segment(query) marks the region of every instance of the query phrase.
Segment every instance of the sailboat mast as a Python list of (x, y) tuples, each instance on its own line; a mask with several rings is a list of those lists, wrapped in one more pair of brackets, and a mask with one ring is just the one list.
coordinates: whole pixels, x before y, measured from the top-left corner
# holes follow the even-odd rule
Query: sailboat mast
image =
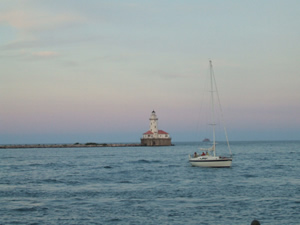
[(213, 71), (212, 62), (210, 59), (210, 73), (211, 89), (211, 107), (212, 113), (211, 111), (212, 115), (212, 124), (211, 124), (213, 128), (213, 147), (214, 157), (215, 155), (215, 118), (214, 101), (214, 95), (213, 91), (214, 93), (213, 84)]

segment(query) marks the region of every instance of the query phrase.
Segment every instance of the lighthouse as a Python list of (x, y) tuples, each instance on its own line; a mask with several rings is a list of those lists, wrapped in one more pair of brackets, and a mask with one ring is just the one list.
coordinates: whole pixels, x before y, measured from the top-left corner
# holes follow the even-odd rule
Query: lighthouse
[(141, 138), (141, 144), (145, 146), (168, 146), (172, 145), (171, 143), (171, 139), (168, 133), (162, 130), (159, 130), (158, 127), (158, 119), (156, 115), (156, 112), (153, 110), (149, 118), (150, 122), (149, 130), (143, 134), (143, 138)]
[(156, 138), (158, 137), (158, 119), (154, 110), (153, 110), (149, 119), (150, 121), (150, 128), (149, 130), (153, 133), (153, 137)]

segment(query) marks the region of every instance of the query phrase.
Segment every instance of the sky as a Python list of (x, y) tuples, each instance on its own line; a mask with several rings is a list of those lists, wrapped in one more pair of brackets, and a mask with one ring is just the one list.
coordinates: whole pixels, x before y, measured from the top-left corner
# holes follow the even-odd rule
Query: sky
[(112, 1), (92, 0), (83, 1), (63, 0), (0, 0), (0, 144), (58, 143), (93, 142), (104, 143), (139, 142), (142, 134), (149, 129), (149, 118), (153, 109), (157, 112), (159, 129), (169, 132), (173, 142), (199, 140), (199, 127), (200, 101), (203, 90), (204, 77), (209, 69), (209, 60), (212, 60), (229, 138), (234, 141), (269, 140), (300, 140), (300, 31), (299, 27), (300, 15), (300, 0), (275, 1), (271, 0), (236, 1), (184, 0), (144, 0)]

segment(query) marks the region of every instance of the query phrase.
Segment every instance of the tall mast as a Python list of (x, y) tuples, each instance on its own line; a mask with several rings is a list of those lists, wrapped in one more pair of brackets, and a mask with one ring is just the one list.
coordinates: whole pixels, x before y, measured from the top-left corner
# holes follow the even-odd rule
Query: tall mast
[(213, 127), (213, 147), (214, 157), (215, 155), (215, 118), (214, 101), (214, 96), (213, 91), (214, 93), (213, 86), (213, 71), (212, 62), (210, 59), (209, 63), (210, 61), (210, 73), (211, 89), (211, 107), (212, 113), (211, 111), (212, 115), (212, 124), (211, 124)]

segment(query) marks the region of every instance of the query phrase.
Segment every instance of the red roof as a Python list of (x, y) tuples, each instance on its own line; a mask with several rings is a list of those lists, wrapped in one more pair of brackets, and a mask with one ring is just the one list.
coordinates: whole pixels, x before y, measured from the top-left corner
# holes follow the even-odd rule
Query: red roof
[[(158, 134), (168, 134), (168, 133), (162, 130), (158, 130)], [(144, 132), (145, 135), (149, 134), (153, 134), (153, 131), (152, 133), (149, 129), (145, 134)]]
[(158, 134), (168, 134), (168, 133), (162, 130), (158, 130)]
[(152, 133), (149, 129), (146, 133), (143, 134), (153, 134), (153, 131)]

